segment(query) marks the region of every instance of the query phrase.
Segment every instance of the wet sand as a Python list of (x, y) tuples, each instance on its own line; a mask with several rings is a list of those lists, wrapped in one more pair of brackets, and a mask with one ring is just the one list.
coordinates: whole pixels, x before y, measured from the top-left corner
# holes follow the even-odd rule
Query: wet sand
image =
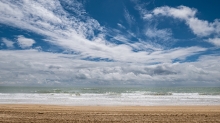
[(220, 106), (142, 106), (83, 106), (65, 106), (43, 105), (5, 105), (1, 104), (0, 107), (0, 123), (5, 123), (9, 122), (16, 123), (29, 123), (33, 122), (42, 123), (63, 123), (67, 122), (84, 123), (106, 123), (104, 122), (111, 123), (140, 123), (146, 122), (169, 123), (197, 123), (195, 122), (202, 123), (208, 123), (206, 122), (215, 123), (220, 123)]

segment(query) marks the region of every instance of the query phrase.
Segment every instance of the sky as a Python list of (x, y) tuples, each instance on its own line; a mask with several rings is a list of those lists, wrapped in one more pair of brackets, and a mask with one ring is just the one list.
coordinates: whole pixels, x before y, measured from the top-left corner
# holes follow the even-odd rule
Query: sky
[(135, 85), (158, 86), (220, 86), (220, 6), (220, 0), (214, 0), (210, 1), (206, 0), (138, 0), (37, 0), (0, 0), (0, 85), (63, 85), (67, 86), (72, 85)]

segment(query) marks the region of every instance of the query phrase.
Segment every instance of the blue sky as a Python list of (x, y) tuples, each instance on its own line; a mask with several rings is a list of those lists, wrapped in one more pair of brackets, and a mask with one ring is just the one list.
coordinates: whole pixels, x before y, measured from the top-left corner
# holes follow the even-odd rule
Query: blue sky
[(51, 1), (39, 0), (32, 1), (24, 0), (0, 0), (0, 85), (76, 85), (80, 84), (91, 85), (138, 85), (161, 86), (220, 86), (220, 27), (219, 0), (206, 1), (196, 0), (187, 1), (185, 0), (152, 0), (150, 1), (144, 0), (55, 0)]

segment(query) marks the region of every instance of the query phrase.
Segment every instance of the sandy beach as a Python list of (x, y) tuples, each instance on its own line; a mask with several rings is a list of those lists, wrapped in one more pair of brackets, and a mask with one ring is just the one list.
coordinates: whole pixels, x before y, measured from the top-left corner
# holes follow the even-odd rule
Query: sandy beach
[(220, 106), (142, 106), (84, 106), (67, 106), (45, 105), (19, 105), (21, 104), (15, 105), (5, 105), (1, 104), (0, 107), (0, 122), (5, 123), (9, 122), (24, 123), (24, 122), (29, 123), (34, 122), (41, 123), (68, 122), (91, 123), (89, 122), (98, 123), (102, 122), (119, 123), (128, 122), (132, 123), (137, 122), (143, 123), (144, 122), (158, 122), (156, 123), (163, 122), (171, 123), (178, 122), (186, 122), (190, 123), (195, 122), (203, 123), (204, 122), (209, 122), (214, 123), (220, 122)]

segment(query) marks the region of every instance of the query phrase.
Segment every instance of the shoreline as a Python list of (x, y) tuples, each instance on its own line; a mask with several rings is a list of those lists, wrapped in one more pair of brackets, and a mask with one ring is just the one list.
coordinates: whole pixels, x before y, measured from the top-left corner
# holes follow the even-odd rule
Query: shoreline
[(94, 122), (118, 122), (116, 123), (125, 122), (174, 122), (220, 122), (220, 105), (216, 106), (74, 106), (52, 105), (30, 104), (0, 104), (0, 122), (36, 122), (40, 123), (53, 122), (77, 122), (81, 123)]
[(152, 105), (154, 104), (148, 105), (130, 105), (114, 104), (110, 105), (112, 104), (95, 104), (89, 105), (83, 104), (79, 105), (71, 104), (65, 104), (49, 103), (0, 103), (0, 107), (2, 105), (8, 106), (6, 105), (18, 105), (23, 106), (21, 105), (28, 106), (33, 106), (38, 105), (45, 106), (49, 106), (66, 107), (220, 107), (220, 104), (208, 104), (210, 105), (204, 104), (197, 104), (199, 105), (188, 104), (182, 105), (184, 104), (165, 104), (157, 105), (159, 104)]

